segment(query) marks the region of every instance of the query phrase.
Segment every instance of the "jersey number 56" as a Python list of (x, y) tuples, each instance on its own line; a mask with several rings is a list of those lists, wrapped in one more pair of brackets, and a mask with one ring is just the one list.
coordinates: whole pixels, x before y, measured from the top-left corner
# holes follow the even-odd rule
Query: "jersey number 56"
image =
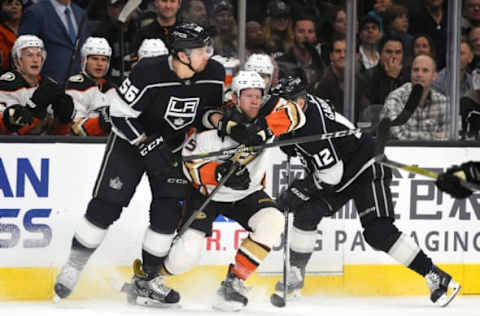
[(139, 89), (132, 85), (131, 81), (128, 78), (123, 81), (121, 87), (120, 85), (119, 91), (124, 97), (124, 99), (128, 102), (133, 102), (135, 99), (139, 91)]

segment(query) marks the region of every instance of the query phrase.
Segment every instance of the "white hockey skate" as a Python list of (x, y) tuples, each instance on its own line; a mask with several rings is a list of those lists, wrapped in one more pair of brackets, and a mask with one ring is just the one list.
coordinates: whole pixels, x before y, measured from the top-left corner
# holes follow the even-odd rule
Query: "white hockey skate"
[(123, 284), (122, 291), (127, 293), (127, 299), (128, 303), (133, 304), (140, 305), (163, 308), (179, 307), (178, 303), (180, 299), (180, 294), (163, 283), (163, 276), (158, 276), (152, 277), (145, 274), (141, 268), (141, 262), (138, 258), (134, 263), (134, 275), (132, 279), (132, 283)]
[(230, 265), (227, 275), (226, 279), (222, 282), (220, 287), (217, 291), (216, 301), (213, 306), (213, 309), (216, 310), (228, 312), (235, 311), (239, 311), (245, 307), (248, 303), (248, 298), (245, 296), (248, 290), (243, 281), (231, 272), (232, 265)]
[[(287, 274), (287, 293), (288, 297), (296, 298), (301, 296), (300, 293), (304, 286), (304, 275), (300, 269), (295, 266), (291, 266)], [(284, 285), (283, 280), (279, 280), (275, 286), (275, 290), (278, 296), (283, 296)]]
[(61, 299), (67, 298), (71, 293), (76, 285), (78, 281), (83, 268), (76, 265), (69, 261), (62, 267), (60, 272), (57, 276), (54, 287), (55, 296), (54, 297), (54, 301), (57, 302)]
[(424, 276), (427, 282), (427, 286), (429, 287), (431, 294), (430, 298), (432, 302), (442, 307), (446, 307), (456, 296), (461, 289), (461, 285), (453, 280), (451, 276), (434, 265), (433, 264), (431, 271)]

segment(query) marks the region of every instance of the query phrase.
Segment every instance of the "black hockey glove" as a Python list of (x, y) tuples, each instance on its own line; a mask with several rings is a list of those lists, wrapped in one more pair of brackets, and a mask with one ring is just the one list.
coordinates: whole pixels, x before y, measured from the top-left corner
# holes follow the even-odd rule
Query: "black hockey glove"
[(41, 119), (45, 118), (46, 114), (46, 109), (48, 105), (53, 104), (58, 97), (63, 94), (63, 88), (52, 79), (46, 78), (41, 84), (34, 92), (32, 96), (27, 104), (32, 111), (34, 116)]
[[(248, 170), (245, 168), (243, 168), (234, 172), (224, 184), (225, 186), (230, 188), (234, 190), (244, 190), (248, 189), (250, 182), (250, 176)], [(229, 160), (217, 166), (215, 170), (215, 174), (217, 182), (220, 182), (225, 175), (227, 175), (233, 166), (234, 163)]]
[(289, 187), (280, 194), (276, 201), (278, 208), (282, 210), (288, 209), (289, 211), (294, 212), (302, 205), (307, 202), (311, 199), (311, 195), (318, 190), (314, 184), (312, 176), (309, 176), (305, 179), (298, 179), (291, 183)]
[(59, 95), (53, 103), (53, 107), (54, 115), (61, 123), (68, 123), (73, 119), (75, 112), (74, 103), (72, 97), (69, 95), (64, 93), (64, 94)]
[(3, 121), (6, 128), (10, 131), (16, 131), (22, 127), (31, 124), (33, 120), (33, 116), (31, 112), (27, 107), (17, 104), (8, 107), (4, 110), (3, 115)]
[(111, 128), (111, 122), (110, 118), (109, 107), (107, 106), (99, 108), (96, 111), (98, 112), (99, 118), (99, 124), (101, 129), (106, 132), (110, 132)]
[(460, 184), (460, 180), (455, 174), (462, 176), (464, 175), (466, 180), (473, 183), (480, 184), (480, 163), (471, 161), (462, 164), (459, 166), (455, 165), (450, 168), (444, 173), (440, 174), (436, 182), (437, 187), (442, 191), (447, 192), (455, 198), (461, 199), (468, 197), (473, 193), (470, 189), (466, 188)]
[(222, 109), (223, 115), (222, 119), (218, 123), (217, 132), (218, 130), (218, 136), (222, 138), (222, 141), (225, 136), (231, 136), (231, 129), (245, 121), (244, 115), (237, 110), (234, 106), (224, 106)]
[(145, 166), (147, 171), (154, 176), (165, 176), (169, 174), (171, 170), (170, 169), (178, 166), (178, 161), (176, 161), (175, 157), (171, 151), (171, 148), (163, 141), (163, 137), (159, 136), (149, 136), (147, 140), (138, 146), (139, 154), (144, 158)]
[(467, 114), (465, 121), (467, 137), (478, 139), (479, 138), (480, 124), (480, 111), (472, 111)]

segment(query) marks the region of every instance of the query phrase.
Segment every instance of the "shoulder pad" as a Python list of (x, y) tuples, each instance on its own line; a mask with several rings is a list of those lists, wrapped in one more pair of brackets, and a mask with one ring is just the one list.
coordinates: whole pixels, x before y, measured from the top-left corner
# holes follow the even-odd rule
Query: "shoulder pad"
[(0, 80), (9, 81), (14, 81), (16, 79), (16, 75), (13, 73), (11, 72), (7, 72), (5, 73), (0, 76)]

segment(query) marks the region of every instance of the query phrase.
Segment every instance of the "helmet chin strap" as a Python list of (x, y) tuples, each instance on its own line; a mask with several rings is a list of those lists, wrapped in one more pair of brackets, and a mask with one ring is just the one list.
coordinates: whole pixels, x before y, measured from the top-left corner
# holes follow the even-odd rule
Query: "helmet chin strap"
[(180, 62), (181, 63), (189, 68), (192, 72), (197, 73), (197, 71), (195, 71), (191, 65), (191, 61), (190, 56), (185, 53), (185, 54), (187, 57), (189, 61), (189, 63), (187, 63), (183, 62), (179, 57), (178, 59)]

